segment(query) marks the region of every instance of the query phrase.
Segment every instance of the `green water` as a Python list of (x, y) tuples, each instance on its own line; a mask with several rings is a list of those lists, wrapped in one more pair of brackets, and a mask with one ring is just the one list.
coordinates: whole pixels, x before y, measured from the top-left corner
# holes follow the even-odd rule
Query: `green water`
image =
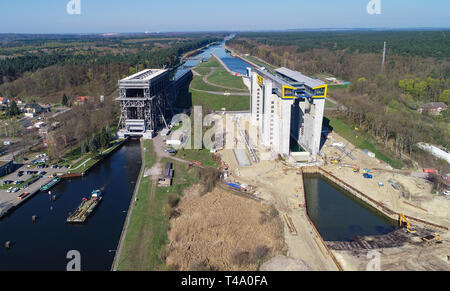
[(308, 215), (325, 241), (351, 241), (354, 237), (358, 236), (381, 235), (389, 233), (395, 229), (395, 223), (387, 217), (355, 198), (350, 194), (331, 182), (319, 175), (304, 175), (304, 183)]

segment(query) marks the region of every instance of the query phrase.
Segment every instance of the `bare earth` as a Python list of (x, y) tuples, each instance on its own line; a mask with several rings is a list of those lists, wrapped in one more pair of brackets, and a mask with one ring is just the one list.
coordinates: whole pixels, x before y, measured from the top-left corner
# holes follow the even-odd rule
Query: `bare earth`
[[(278, 214), (271, 213), (269, 207), (257, 201), (235, 195), (219, 188), (218, 188), (200, 198), (197, 185), (185, 192), (178, 209), (182, 213), (179, 217), (172, 219), (169, 237), (167, 264), (179, 267), (180, 270), (256, 270), (261, 262), (259, 258), (257, 248), (268, 247), (268, 253), (264, 258), (269, 258), (281, 254), (284, 246), (282, 222)], [(239, 261), (235, 258), (240, 254), (244, 259)]]

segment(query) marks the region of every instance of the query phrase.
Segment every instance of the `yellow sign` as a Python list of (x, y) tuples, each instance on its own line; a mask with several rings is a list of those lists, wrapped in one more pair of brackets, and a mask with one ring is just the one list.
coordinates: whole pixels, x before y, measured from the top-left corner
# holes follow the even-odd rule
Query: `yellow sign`
[(323, 95), (316, 95), (311, 98), (318, 99), (326, 98), (327, 96), (328, 85), (322, 85), (324, 86), (320, 86), (312, 89), (315, 89), (313, 90), (324, 89), (323, 91)]
[(256, 78), (257, 76), (257, 82), (262, 88), (263, 86), (263, 78), (259, 75), (257, 74)]
[(285, 99), (293, 99), (297, 98), (294, 93), (294, 89), (295, 90), (298, 88), (283, 85), (282, 90), (282, 98)]

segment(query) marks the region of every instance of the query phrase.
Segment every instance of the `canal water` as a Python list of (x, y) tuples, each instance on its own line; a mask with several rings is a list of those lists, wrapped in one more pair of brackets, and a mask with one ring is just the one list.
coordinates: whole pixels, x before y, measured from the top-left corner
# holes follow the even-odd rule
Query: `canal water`
[(326, 180), (320, 175), (304, 175), (304, 183), (308, 215), (325, 241), (351, 241), (353, 237), (360, 236), (381, 235), (389, 233), (395, 229), (393, 221), (367, 205), (353, 197), (348, 193), (333, 183)]
[(183, 65), (179, 67), (175, 74), (175, 79), (177, 78), (192, 67), (196, 66), (202, 59), (209, 60), (212, 53), (219, 57), (228, 67), (231, 71), (245, 75), (247, 74), (247, 68), (252, 66), (239, 58), (234, 57), (228, 52), (224, 49), (225, 42), (220, 43), (222, 44), (213, 45), (209, 47), (204, 49), (198, 54), (192, 57), (196, 59), (187, 60)]
[[(66, 265), (70, 260), (66, 258), (67, 252), (71, 250), (79, 251), (81, 255), (81, 270), (110, 270), (140, 169), (141, 163), (141, 157), (139, 141), (129, 141), (116, 152), (107, 158), (84, 177), (70, 180), (64, 180), (51, 190), (57, 197), (56, 202), (51, 201), (48, 194), (41, 193), (37, 194), (14, 212), (0, 221), (0, 270), (66, 270)], [(67, 224), (66, 219), (69, 212), (73, 212), (81, 202), (83, 197), (88, 197), (93, 189), (100, 189), (104, 190), (103, 199), (96, 210), (88, 219), (87, 223), (80, 225)], [(12, 246), (8, 251), (4, 245), (6, 241), (12, 241)], [(32, 222), (32, 215), (38, 215), (37, 223)]]

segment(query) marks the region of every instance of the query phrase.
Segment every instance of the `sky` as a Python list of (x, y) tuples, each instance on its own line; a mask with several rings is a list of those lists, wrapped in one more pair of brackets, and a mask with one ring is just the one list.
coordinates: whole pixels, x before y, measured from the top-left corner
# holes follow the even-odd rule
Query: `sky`
[[(275, 0), (220, 0), (52, 0), (0, 0), (0, 33), (83, 33), (168, 32), (191, 31), (233, 31), (329, 28), (450, 28), (450, 0)], [(381, 14), (369, 14), (366, 7), (370, 1), (381, 2)], [(70, 1), (81, 3), (80, 14), (69, 14), (66, 7)]]

